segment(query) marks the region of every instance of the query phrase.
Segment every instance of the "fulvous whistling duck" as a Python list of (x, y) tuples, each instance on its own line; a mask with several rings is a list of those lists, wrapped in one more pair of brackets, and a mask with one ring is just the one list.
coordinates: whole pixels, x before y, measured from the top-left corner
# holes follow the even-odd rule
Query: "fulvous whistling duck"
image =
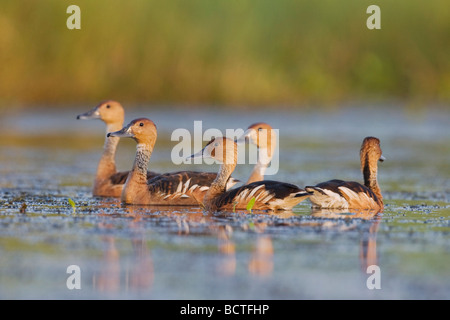
[[(182, 171), (171, 173), (161, 174), (152, 179), (148, 180), (146, 175), (149, 162), (157, 137), (157, 129), (155, 124), (150, 120), (146, 118), (139, 118), (132, 121), (126, 126), (119, 131), (107, 133), (107, 137), (128, 137), (134, 139), (137, 143), (137, 150), (133, 166), (123, 188), (121, 199), (125, 204), (152, 205), (187, 205), (198, 206), (198, 200), (203, 198), (210, 185), (217, 175), (216, 173), (188, 171)], [(226, 182), (229, 187), (235, 184), (238, 180), (229, 177)]]
[(361, 170), (364, 177), (364, 186), (357, 182), (337, 180), (332, 180), (320, 183), (315, 186), (308, 186), (304, 189), (314, 194), (309, 198), (314, 208), (332, 208), (355, 209), (373, 209), (382, 212), (384, 207), (382, 195), (377, 180), (377, 162), (386, 160), (382, 155), (382, 151), (380, 145), (380, 140), (375, 137), (366, 137), (363, 141), (360, 151)]
[(250, 125), (243, 135), (237, 141), (237, 143), (249, 142), (255, 144), (258, 148), (258, 160), (254, 167), (248, 180), (247, 184), (257, 181), (261, 181), (264, 180), (264, 175), (267, 168), (273, 156), (275, 150), (276, 144), (276, 133), (269, 124), (261, 122)]
[[(96, 175), (93, 186), (93, 196), (114, 197), (120, 197), (122, 192), (123, 186), (130, 171), (117, 172), (115, 161), (115, 157), (116, 149), (120, 138), (106, 138), (104, 144), (103, 153), (98, 164)], [(122, 106), (118, 101), (108, 100), (102, 102), (88, 112), (78, 115), (77, 118), (82, 120), (99, 119), (103, 121), (106, 125), (106, 133), (119, 130), (123, 127), (124, 117), (124, 110)], [(147, 173), (148, 178), (153, 178), (159, 174), (152, 172)]]
[(203, 200), (203, 205), (207, 211), (214, 212), (223, 210), (246, 209), (248, 204), (254, 198), (254, 203), (252, 208), (256, 210), (268, 210), (272, 211), (281, 210), (289, 210), (303, 200), (310, 196), (310, 193), (292, 184), (268, 180), (255, 182), (230, 190), (226, 191), (226, 184), (237, 164), (237, 144), (231, 139), (220, 137), (212, 140), (198, 153), (191, 155), (191, 158), (213, 158), (220, 162), (221, 164), (217, 177), (211, 185)]

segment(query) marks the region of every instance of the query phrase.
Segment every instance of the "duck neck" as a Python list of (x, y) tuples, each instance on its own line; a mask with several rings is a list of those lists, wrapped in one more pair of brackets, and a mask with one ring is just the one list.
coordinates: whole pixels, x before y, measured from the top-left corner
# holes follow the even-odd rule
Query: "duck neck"
[[(104, 143), (103, 152), (98, 165), (97, 172), (97, 179), (103, 179), (107, 178), (116, 172), (115, 157), (116, 150), (120, 139), (119, 137), (106, 137)], [(112, 132), (120, 130), (122, 128), (122, 124), (118, 123), (111, 124), (107, 124), (106, 132)]]
[(376, 162), (375, 165), (371, 166), (367, 158), (366, 156), (366, 158), (362, 168), (364, 179), (364, 185), (373, 191), (376, 195), (380, 201), (382, 201), (382, 197), (380, 188), (379, 187), (377, 180), (377, 166)]
[(217, 175), (215, 179), (211, 184), (206, 194), (204, 199), (204, 203), (205, 207), (209, 210), (215, 210), (214, 203), (214, 199), (215, 199), (226, 191), (226, 187), (228, 180), (235, 168), (237, 164), (222, 164)]
[(248, 180), (247, 183), (248, 184), (253, 182), (260, 181), (264, 180), (264, 176), (267, 168), (273, 156), (268, 154), (269, 150), (266, 148), (259, 148), (258, 151), (258, 160), (254, 167)]
[(147, 183), (147, 174), (148, 166), (152, 152), (152, 148), (149, 144), (143, 143), (138, 143), (137, 145), (136, 154), (132, 170), (127, 180), (127, 184), (132, 181), (142, 183)]

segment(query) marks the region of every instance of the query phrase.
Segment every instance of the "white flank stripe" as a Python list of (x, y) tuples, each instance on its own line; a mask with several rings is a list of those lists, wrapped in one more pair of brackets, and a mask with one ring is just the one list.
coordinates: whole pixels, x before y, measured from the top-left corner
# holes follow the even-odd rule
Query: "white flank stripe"
[(185, 193), (186, 193), (186, 192), (188, 189), (191, 179), (190, 177), (186, 182), (184, 186), (184, 188), (182, 192)]
[(248, 194), (249, 190), (250, 189), (246, 189), (241, 193), (240, 193), (237, 200), (239, 201), (245, 199), (247, 194)]
[(348, 208), (348, 203), (346, 199), (338, 194), (330, 190), (325, 189), (316, 187), (315, 189), (323, 191), (326, 194), (323, 194), (319, 192), (314, 192), (314, 194), (309, 198), (311, 202), (312, 202), (314, 207), (329, 208)]
[(266, 190), (267, 191), (264, 191), (260, 193), (256, 196), (256, 200), (261, 201), (259, 200), (269, 195), (271, 194)]
[(359, 197), (358, 193), (357, 193), (354, 191), (346, 187), (339, 187), (339, 189), (347, 195), (348, 195), (349, 198), (358, 199)]
[(183, 185), (182, 182), (180, 182), (177, 188), (176, 193), (180, 193), (182, 189)]
[(274, 196), (275, 195), (269, 194), (268, 196), (263, 199), (260, 200), (260, 201), (265, 203), (271, 200)]
[(255, 188), (250, 192), (249, 196), (250, 198), (261, 188), (265, 186), (266, 185), (262, 184), (261, 185)]

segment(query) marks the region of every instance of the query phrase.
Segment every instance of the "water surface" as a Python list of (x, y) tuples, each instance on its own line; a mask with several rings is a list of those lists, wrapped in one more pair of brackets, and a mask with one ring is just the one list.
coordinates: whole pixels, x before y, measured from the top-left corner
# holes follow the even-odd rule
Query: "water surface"
[[(289, 212), (274, 214), (235, 212), (208, 215), (199, 208), (122, 206), (118, 200), (92, 197), (90, 190), (106, 130), (100, 121), (77, 121), (74, 116), (91, 108), (81, 106), (72, 113), (41, 110), (3, 115), (0, 121), (4, 133), (0, 145), (0, 298), (6, 299), (253, 299), (447, 299), (450, 295), (450, 230), (449, 177), (450, 136), (448, 128), (449, 112), (442, 110), (411, 113), (398, 108), (345, 108), (330, 112), (263, 111), (259, 113), (198, 110), (192, 112), (144, 107), (128, 112), (126, 121), (142, 115), (150, 118), (158, 125), (158, 141), (151, 158), (151, 170), (164, 172), (182, 169), (216, 171), (218, 166), (194, 165), (172, 165), (169, 152), (177, 142), (169, 141), (173, 129), (185, 128), (192, 132), (194, 121), (202, 120), (203, 129), (245, 128), (251, 123), (265, 121), (280, 129), (280, 169), (273, 179), (289, 182), (302, 186), (334, 178), (362, 181), (359, 165), (359, 148), (363, 138), (370, 135), (379, 137), (386, 161), (379, 166), (379, 180), (386, 204), (385, 211), (380, 215), (313, 211), (306, 200)], [(130, 169), (134, 155), (135, 141), (122, 139), (118, 149), (117, 162), (119, 170)], [(66, 285), (68, 265), (79, 265), (81, 272), (81, 290), (69, 290)], [(379, 266), (381, 273), (381, 289), (368, 289), (369, 265)], [(244, 181), (250, 173), (251, 165), (239, 165), (233, 176)], [(75, 209), (70, 205), (69, 198), (75, 202)]]

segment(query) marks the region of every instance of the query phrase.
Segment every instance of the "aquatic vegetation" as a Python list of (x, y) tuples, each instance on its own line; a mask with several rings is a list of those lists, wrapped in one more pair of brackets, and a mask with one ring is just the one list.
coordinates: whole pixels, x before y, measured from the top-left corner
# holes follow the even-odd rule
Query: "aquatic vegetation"
[(68, 198), (68, 202), (71, 207), (72, 207), (73, 211), (74, 214), (76, 211), (76, 206), (74, 201), (70, 198)]
[(248, 203), (246, 207), (246, 211), (247, 209), (251, 214), (252, 210), (252, 209), (255, 203), (256, 199), (254, 196)]

